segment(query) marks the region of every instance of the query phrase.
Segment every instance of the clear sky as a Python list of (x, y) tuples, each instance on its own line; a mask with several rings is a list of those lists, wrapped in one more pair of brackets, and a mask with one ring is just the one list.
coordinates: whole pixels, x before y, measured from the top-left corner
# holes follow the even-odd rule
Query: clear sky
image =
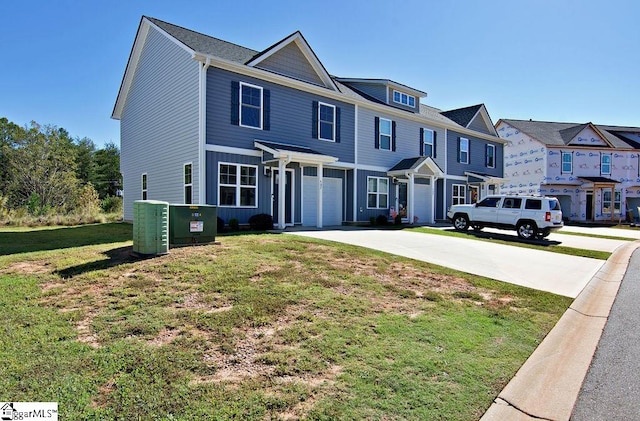
[(267, 47), (299, 29), (329, 72), (336, 76), (390, 79), (429, 93), (423, 103), (445, 110), (485, 103), (494, 123), (503, 118), (640, 126), (640, 0), (441, 0), (325, 0), (317, 3), (305, 0), (179, 0), (0, 0), (0, 43), (2, 54), (0, 65), (0, 116), (23, 126), (32, 120), (65, 128), (74, 137), (90, 137), (99, 147), (110, 140), (119, 146), (119, 122), (110, 118), (141, 16), (150, 16), (257, 50)]

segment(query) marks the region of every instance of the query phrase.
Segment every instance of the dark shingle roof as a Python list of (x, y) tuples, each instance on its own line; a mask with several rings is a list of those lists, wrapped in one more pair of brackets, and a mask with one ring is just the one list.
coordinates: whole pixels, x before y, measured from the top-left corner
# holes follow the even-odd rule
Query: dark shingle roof
[(463, 108), (446, 111), (442, 112), (443, 115), (464, 127), (467, 127), (482, 106), (482, 103), (477, 105), (471, 106)]
[(423, 157), (417, 157), (413, 158), (407, 158), (402, 160), (392, 167), (389, 171), (398, 171), (411, 169), (416, 162), (422, 158)]
[[(570, 123), (548, 122), (503, 119), (504, 122), (547, 145), (554, 146), (563, 146), (568, 144), (577, 134), (591, 123)], [(635, 148), (637, 146), (622, 137), (612, 134), (614, 127), (610, 126), (594, 125), (612, 146), (618, 148)], [(640, 132), (640, 128), (621, 128), (629, 131)]]
[(227, 60), (241, 63), (245, 63), (260, 52), (206, 35), (150, 17), (145, 17), (150, 21), (188, 47), (196, 52), (221, 58)]
[(601, 177), (591, 177), (581, 176), (580, 179), (582, 179), (595, 183), (613, 183), (617, 184), (621, 182), (609, 178)]

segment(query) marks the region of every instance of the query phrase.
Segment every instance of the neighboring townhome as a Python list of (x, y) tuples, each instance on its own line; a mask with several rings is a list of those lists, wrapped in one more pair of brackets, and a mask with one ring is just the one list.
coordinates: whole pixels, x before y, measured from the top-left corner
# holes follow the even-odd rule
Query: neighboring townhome
[(121, 167), (124, 183), (124, 220), (133, 220), (133, 201), (144, 199), (218, 205), (218, 215), (227, 223), (234, 218), (244, 225), (253, 214), (270, 213), (279, 229), (296, 224), (315, 227), (368, 222), (371, 217), (400, 215), (405, 222), (430, 223), (445, 218), (446, 208), (453, 203), (467, 202), (496, 189), (502, 175), (503, 140), (497, 136), (484, 105), (444, 113), (419, 102), (427, 93), (386, 79), (335, 78), (329, 74), (300, 32), (294, 33), (262, 51), (256, 51), (155, 19), (142, 17), (111, 118), (121, 121)]
[(508, 141), (505, 145), (504, 174), (507, 181), (501, 187), (502, 193), (523, 194), (536, 194), (554, 196), (559, 199), (565, 219), (576, 221), (616, 221), (626, 218), (627, 210), (637, 211), (640, 201), (640, 128), (597, 125), (590, 123), (578, 124), (500, 119), (496, 125), (500, 137)]

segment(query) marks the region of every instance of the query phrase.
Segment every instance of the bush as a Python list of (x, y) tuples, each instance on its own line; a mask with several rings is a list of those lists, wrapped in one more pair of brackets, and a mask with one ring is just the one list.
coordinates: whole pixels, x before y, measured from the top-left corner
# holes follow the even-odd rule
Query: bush
[(79, 194), (77, 201), (75, 212), (76, 213), (83, 215), (87, 217), (92, 217), (98, 215), (100, 212), (101, 206), (101, 202), (98, 194), (94, 187), (90, 182), (80, 188)]
[(273, 229), (273, 219), (271, 215), (265, 214), (257, 214), (250, 217), (248, 222), (252, 230), (262, 231), (269, 230)]
[(371, 226), (375, 226), (376, 224), (376, 218), (373, 216), (371, 216), (370, 219), (370, 224)]
[(394, 224), (397, 225), (401, 225), (402, 223), (402, 218), (399, 214), (395, 216), (394, 220)]
[(237, 218), (231, 218), (229, 221), (229, 226), (232, 231), (238, 231), (239, 229), (239, 222)]
[(379, 225), (383, 225), (381, 226), (387, 225), (388, 221), (387, 216), (383, 214), (380, 214), (376, 219), (376, 224)]
[(224, 227), (225, 225), (224, 221), (221, 217), (217, 217), (217, 233), (220, 233), (224, 231)]
[(117, 213), (121, 214), (123, 209), (122, 198), (115, 196), (111, 196), (104, 198), (101, 202), (101, 207), (103, 212), (108, 213)]

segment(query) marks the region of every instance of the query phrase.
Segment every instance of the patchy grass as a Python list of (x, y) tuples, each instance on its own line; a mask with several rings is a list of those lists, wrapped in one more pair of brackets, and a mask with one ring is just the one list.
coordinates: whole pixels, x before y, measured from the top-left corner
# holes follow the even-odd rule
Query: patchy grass
[[(0, 259), (0, 317), (4, 341), (0, 341), (0, 387), (6, 399), (21, 401), (57, 401), (64, 419), (420, 419), (477, 420), (570, 304), (570, 299), (361, 248), (284, 235), (245, 235), (218, 238), (223, 244), (174, 249), (167, 255), (141, 261), (130, 257), (131, 243), (123, 240), (128, 226), (109, 224), (76, 231), (54, 230), (29, 231), (31, 246), (5, 244)], [(47, 243), (58, 238), (58, 231), (66, 247), (59, 249)]]
[[(494, 243), (551, 252), (596, 259), (605, 260), (611, 256), (610, 252), (586, 249), (581, 249), (559, 245), (555, 243), (545, 240), (535, 240), (527, 241), (521, 240), (512, 235), (508, 235), (484, 232), (475, 232), (471, 230), (467, 232), (461, 232), (450, 229), (444, 230), (435, 228), (423, 227), (414, 227), (412, 228), (406, 228), (415, 231), (430, 234), (448, 236), (471, 239), (479, 241), (488, 241)], [(507, 237), (510, 239), (501, 239)]]

